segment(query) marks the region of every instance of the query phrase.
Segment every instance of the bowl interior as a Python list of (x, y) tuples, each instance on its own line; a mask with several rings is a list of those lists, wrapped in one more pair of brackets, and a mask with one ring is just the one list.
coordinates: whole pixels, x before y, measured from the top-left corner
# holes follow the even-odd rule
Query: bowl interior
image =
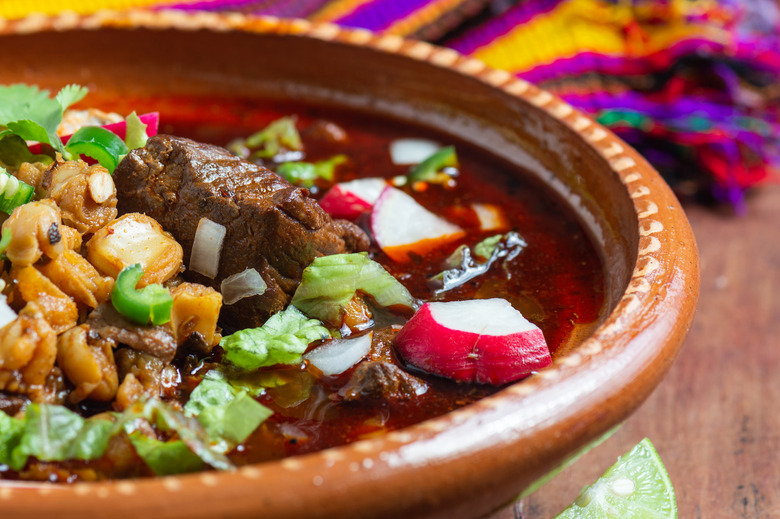
[[(427, 44), (296, 22), (163, 14), (151, 21), (146, 14), (106, 18), (38, 20), (40, 33), (14, 33), (20, 28), (7, 25), (3, 39), (8, 52), (0, 56), (3, 83), (24, 82), (55, 89), (72, 82), (88, 85), (97, 96), (132, 104), (133, 98), (189, 96), (299, 100), (360, 111), (422, 126), (465, 140), (534, 175), (568, 202), (587, 228), (602, 256), (606, 273), (605, 302), (598, 330), (574, 338), (552, 368), (463, 410), (378, 439), (316, 454), (218, 475), (208, 474), (116, 485), (97, 484), (54, 490), (67, 515), (91, 509), (86, 496), (106, 496), (129, 517), (145, 511), (166, 517), (199, 516), (218, 510), (228, 516), (327, 517), (398, 516), (472, 517), (495, 509), (579, 448), (619, 423), (651, 392), (673, 360), (692, 317), (698, 284), (695, 248), (685, 217), (671, 193), (644, 160), (604, 129), (543, 90), (472, 60)], [(45, 513), (49, 505), (37, 499), (40, 487), (6, 490), (11, 506), (32, 516)], [(205, 483), (223, 495), (216, 505), (198, 491)], [(141, 492), (146, 500), (132, 499)]]

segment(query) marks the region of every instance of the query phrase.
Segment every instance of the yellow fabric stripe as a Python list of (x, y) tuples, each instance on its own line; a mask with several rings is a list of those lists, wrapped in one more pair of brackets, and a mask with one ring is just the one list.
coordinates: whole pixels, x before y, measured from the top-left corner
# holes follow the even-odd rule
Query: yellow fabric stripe
[(592, 52), (606, 55), (639, 58), (652, 54), (688, 38), (699, 36), (724, 43), (728, 43), (728, 32), (711, 26), (705, 27), (687, 23), (679, 10), (665, 13), (671, 18), (660, 24), (638, 24), (641, 34), (628, 37), (626, 31), (632, 23), (637, 22), (638, 13), (632, 10), (630, 6), (616, 7), (598, 0), (570, 0), (559, 5), (550, 13), (533, 18), (529, 23), (519, 25), (490, 44), (474, 52), (473, 56), (494, 67), (520, 73), (542, 64), (546, 64), (584, 52)]
[[(11, 19), (16, 19), (25, 17), (32, 13), (38, 13), (48, 15), (54, 15), (66, 11), (74, 12), (80, 14), (90, 14), (102, 9), (108, 9), (117, 10), (165, 4), (159, 0), (0, 0), (0, 18)], [(198, 0), (177, 0), (176, 3), (193, 3)]]
[(308, 17), (311, 21), (320, 22), (329, 22), (347, 15), (363, 5), (371, 2), (373, 0), (339, 0), (330, 3)]

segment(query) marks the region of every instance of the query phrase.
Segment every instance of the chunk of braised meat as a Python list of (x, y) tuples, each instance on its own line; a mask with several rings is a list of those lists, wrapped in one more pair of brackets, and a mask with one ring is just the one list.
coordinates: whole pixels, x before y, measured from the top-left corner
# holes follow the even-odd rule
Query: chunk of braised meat
[(309, 195), (307, 190), (295, 187), (266, 168), (240, 159), (222, 148), (168, 135), (159, 135), (149, 139), (145, 147), (131, 151), (118, 167), (114, 176), (119, 196), (119, 212), (142, 212), (154, 218), (181, 243), (184, 249), (185, 264), (189, 264), (192, 246), (198, 223), (203, 217), (226, 227), (217, 276), (213, 280), (193, 272), (186, 274), (194, 281), (217, 288), (224, 278), (254, 267), (269, 286), (263, 294), (247, 297), (222, 309), (222, 320), (231, 327), (259, 326), (270, 316), (286, 307), (299, 283), (304, 269), (318, 256), (366, 250), (370, 242), (364, 232), (351, 223), (333, 221)]
[(105, 303), (98, 306), (89, 316), (86, 323), (89, 327), (91, 334), (96, 337), (126, 345), (135, 350), (155, 357), (166, 363), (170, 362), (176, 354), (177, 344), (169, 326), (165, 325), (156, 326), (135, 324), (117, 312), (110, 303)]
[(375, 332), (372, 341), (372, 348), (368, 359), (360, 363), (355, 369), (350, 379), (345, 386), (340, 389), (339, 394), (345, 401), (370, 400), (409, 400), (428, 391), (428, 384), (423, 380), (405, 371), (401, 366), (393, 352), (392, 342), (399, 329), (395, 327), (386, 327)]
[(375, 400), (409, 400), (426, 392), (428, 388), (424, 381), (408, 373), (394, 363), (382, 361), (365, 361), (358, 366), (347, 384), (339, 392), (346, 401), (351, 401), (368, 399)]
[(4, 392), (0, 392), (0, 412), (3, 412), (10, 416), (14, 416), (30, 403), (30, 399), (24, 396)]

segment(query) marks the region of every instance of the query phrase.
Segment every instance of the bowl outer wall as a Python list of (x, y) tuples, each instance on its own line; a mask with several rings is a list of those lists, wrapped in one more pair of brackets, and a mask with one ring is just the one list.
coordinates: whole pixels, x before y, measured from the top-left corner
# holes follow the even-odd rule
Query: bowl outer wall
[(0, 482), (0, 506), (9, 517), (139, 517), (338, 517), (476, 517), (496, 509), (574, 452), (625, 419), (649, 394), (672, 364), (692, 319), (699, 287), (698, 257), (693, 235), (680, 205), (658, 174), (634, 151), (608, 131), (546, 91), (451, 51), (419, 42), (297, 21), (200, 14), (101, 13), (88, 17), (33, 18), (4, 24), (2, 40), (15, 51), (0, 56), (3, 83), (22, 81), (55, 89), (74, 81), (116, 96), (187, 94), (297, 98), (343, 106), (430, 127), (466, 139), (531, 172), (567, 199), (591, 232), (605, 262), (607, 302), (603, 321), (591, 336), (556, 360), (551, 368), (464, 409), (385, 436), (305, 456), (243, 468), (231, 473), (208, 473), (134, 481), (61, 485)]

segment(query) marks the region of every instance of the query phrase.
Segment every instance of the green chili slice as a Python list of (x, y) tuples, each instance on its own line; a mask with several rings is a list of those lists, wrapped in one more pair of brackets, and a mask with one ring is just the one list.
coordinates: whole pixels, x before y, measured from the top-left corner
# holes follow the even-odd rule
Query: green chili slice
[(145, 272), (139, 262), (123, 269), (119, 274), (111, 294), (111, 300), (113, 305), (118, 312), (132, 321), (144, 325), (150, 322), (156, 326), (170, 321), (173, 300), (168, 290), (159, 284), (149, 285), (139, 290), (135, 287)]
[(128, 153), (128, 148), (122, 139), (112, 132), (103, 128), (88, 126), (81, 128), (71, 136), (66, 146), (66, 150), (72, 154), (85, 155), (96, 160), (112, 174), (122, 157)]
[(34, 188), (5, 171), (5, 169), (0, 167), (0, 211), (11, 214), (15, 208), (24, 204), (30, 201), (34, 194)]
[(458, 160), (454, 146), (447, 146), (438, 150), (422, 162), (417, 165), (408, 175), (408, 181), (413, 182), (426, 182), (434, 180), (438, 172), (447, 167), (458, 167)]

